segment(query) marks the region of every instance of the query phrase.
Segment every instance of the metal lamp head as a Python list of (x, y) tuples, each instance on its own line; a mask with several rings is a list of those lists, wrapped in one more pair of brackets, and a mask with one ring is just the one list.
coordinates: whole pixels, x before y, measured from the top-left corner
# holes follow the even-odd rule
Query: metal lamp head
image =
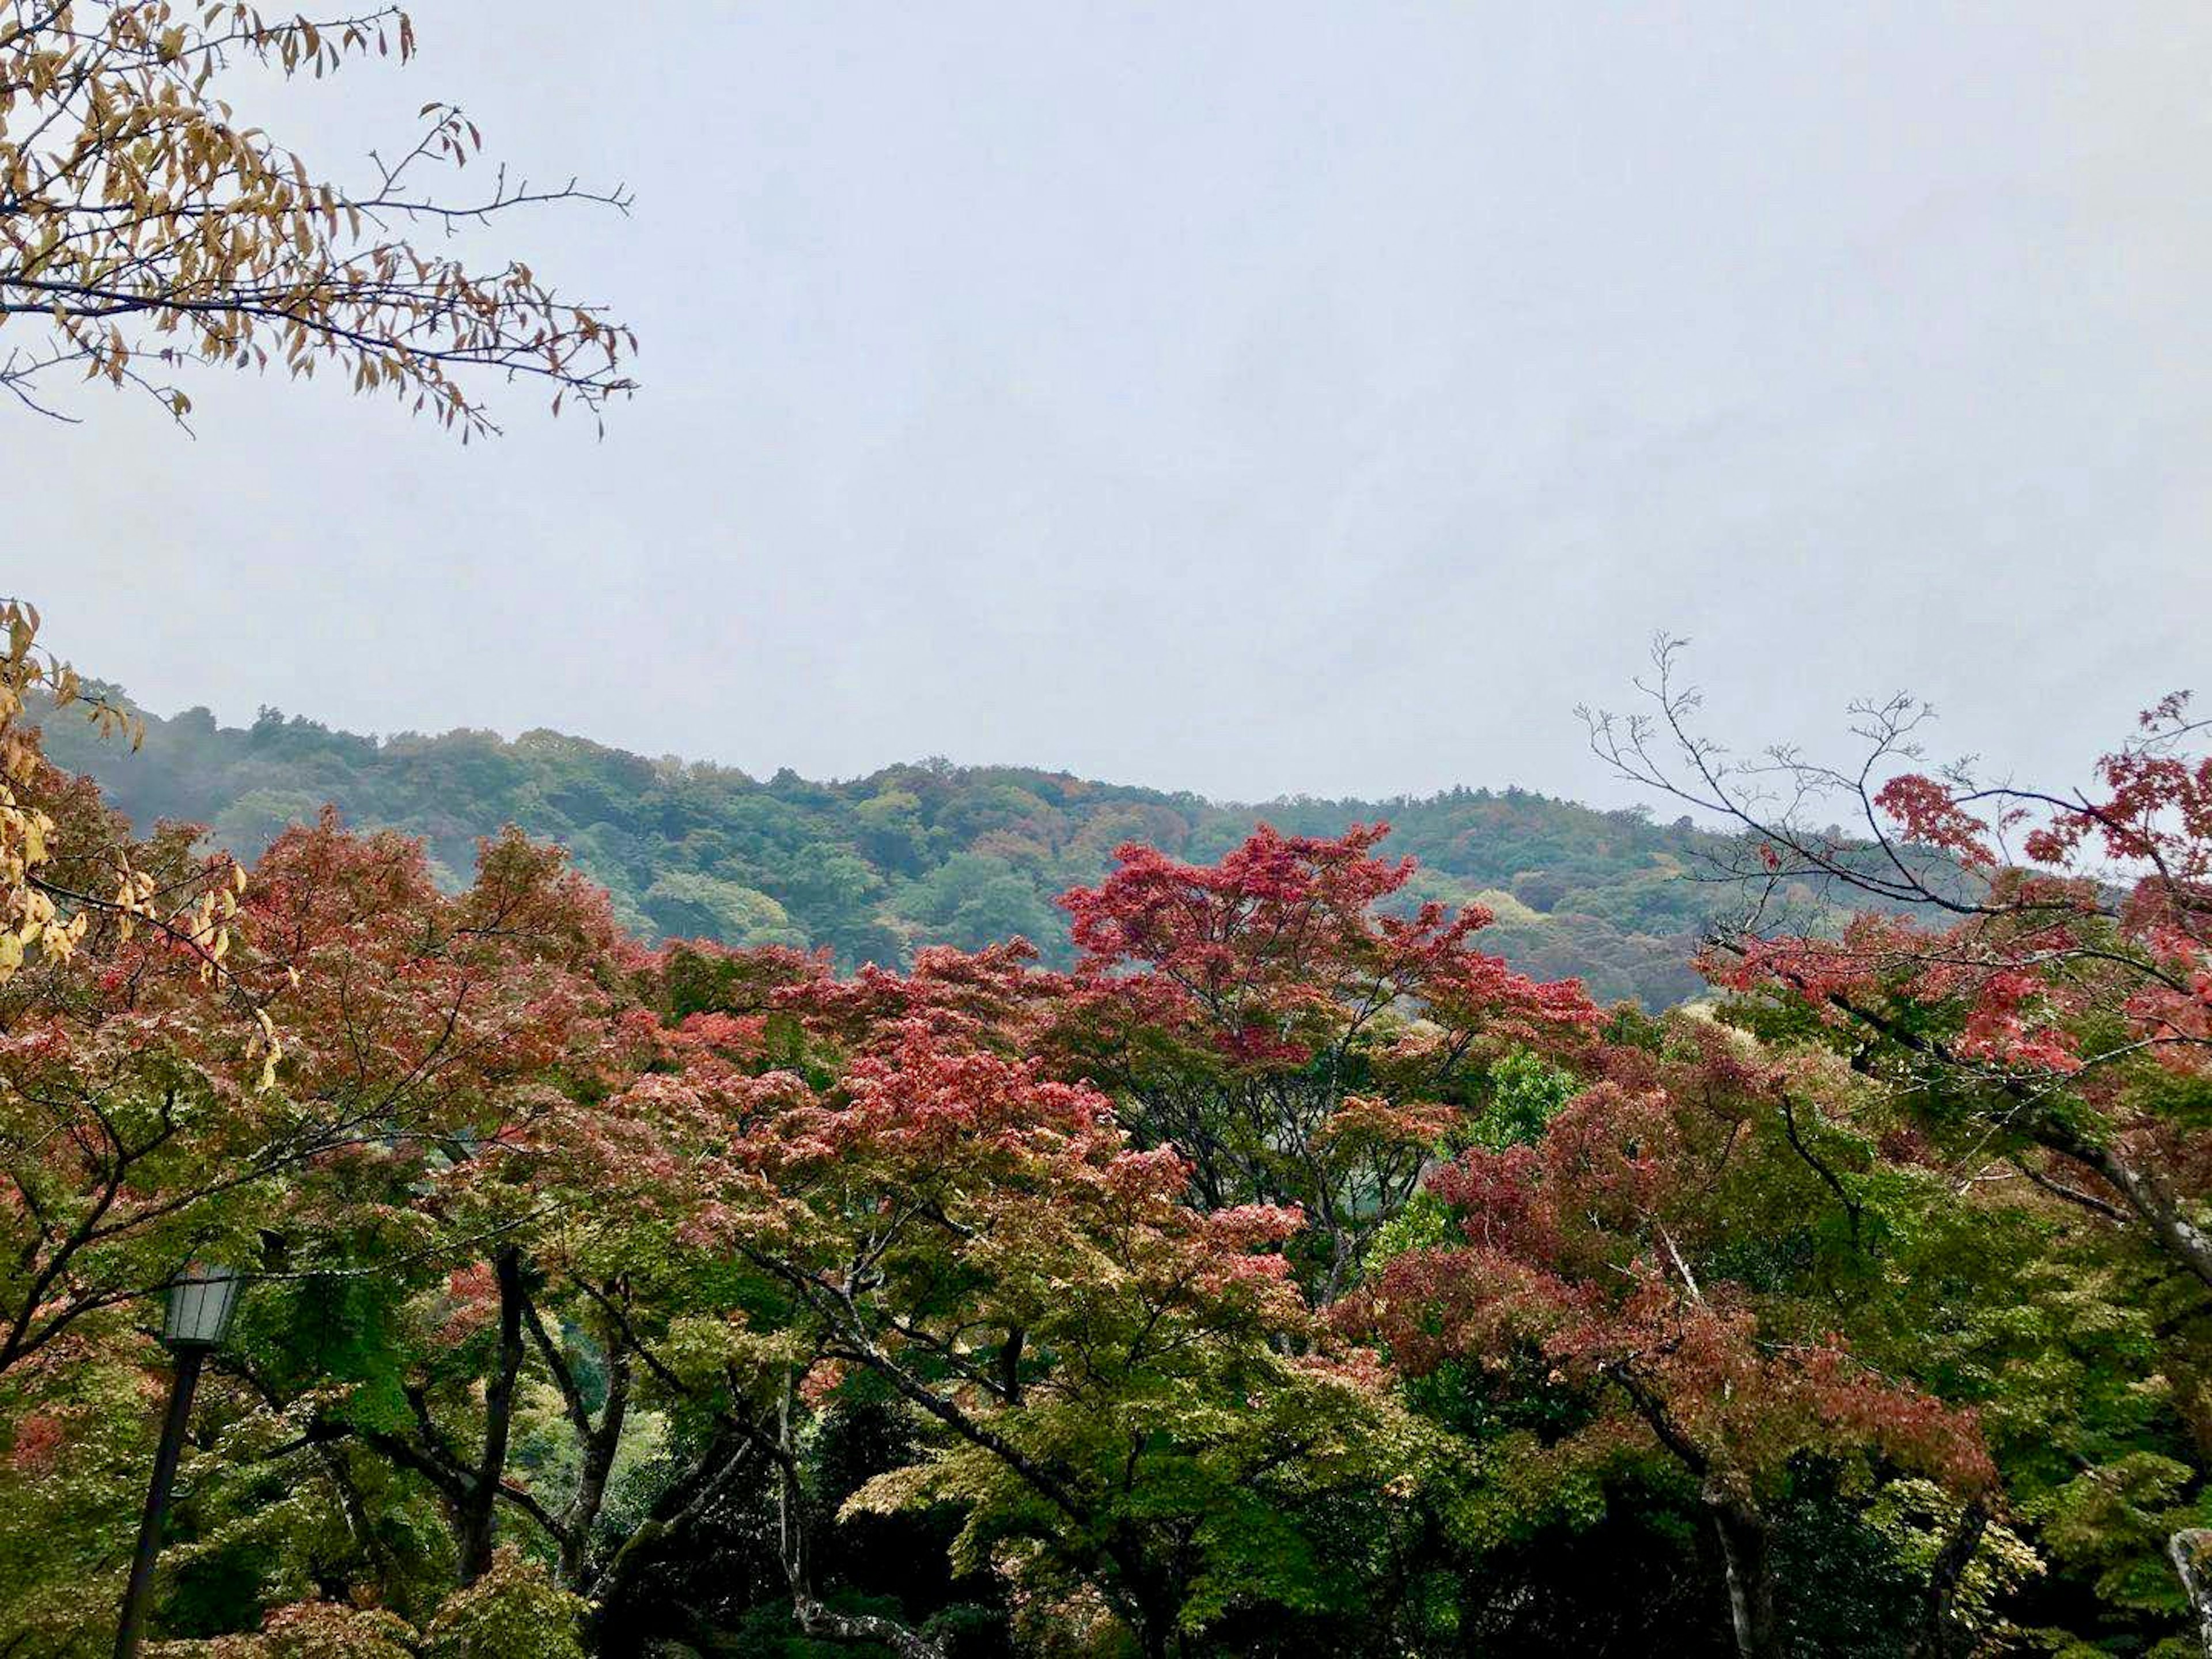
[(234, 1273), (227, 1267), (195, 1264), (171, 1283), (161, 1340), (171, 1348), (213, 1348), (221, 1343), (228, 1328), (240, 1284)]

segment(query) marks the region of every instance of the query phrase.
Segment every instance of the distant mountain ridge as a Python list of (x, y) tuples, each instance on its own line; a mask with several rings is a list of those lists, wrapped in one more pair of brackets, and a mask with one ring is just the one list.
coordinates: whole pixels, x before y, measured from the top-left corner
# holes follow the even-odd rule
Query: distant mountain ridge
[(1704, 925), (1732, 896), (1681, 875), (1729, 842), (1683, 820), (1662, 824), (1639, 809), (1604, 811), (1520, 790), (1466, 789), (1380, 801), (1286, 799), (1254, 807), (1019, 767), (957, 767), (939, 760), (892, 767), (846, 783), (813, 783), (787, 769), (763, 782), (731, 768), (653, 759), (545, 730), (507, 740), (482, 731), (370, 738), (267, 709), (248, 727), (223, 727), (203, 708), (166, 718), (148, 714), (143, 750), (103, 742), (74, 720), (50, 724), (47, 750), (58, 763), (94, 776), (141, 828), (165, 817), (205, 823), (217, 843), (251, 856), (284, 827), (333, 803), (356, 827), (392, 827), (422, 839), (447, 876), (468, 870), (477, 839), (510, 823), (568, 848), (580, 867), (609, 889), (620, 917), (640, 934), (833, 947), (842, 962), (898, 962), (927, 942), (976, 947), (1019, 933), (1059, 963), (1072, 955), (1057, 893), (1100, 876), (1120, 843), (1144, 841), (1191, 861), (1218, 859), (1263, 819), (1292, 834), (1336, 835), (1353, 823), (1390, 822), (1388, 850), (1419, 859), (1413, 896), (1489, 905), (1498, 915), (1486, 945), (1528, 973), (1583, 978), (1600, 999), (1672, 1004), (1700, 988), (1686, 963)]

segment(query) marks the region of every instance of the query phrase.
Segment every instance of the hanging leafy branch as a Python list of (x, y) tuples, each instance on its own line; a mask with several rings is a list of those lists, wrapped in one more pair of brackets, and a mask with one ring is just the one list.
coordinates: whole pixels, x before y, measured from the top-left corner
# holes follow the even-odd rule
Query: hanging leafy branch
[(483, 223), (526, 206), (588, 200), (628, 211), (628, 192), (511, 181), (501, 167), (482, 194), (447, 198), (423, 175), (440, 167), (463, 167), (483, 149), (481, 132), (456, 106), (425, 103), (422, 131), (394, 162), (372, 155), (374, 176), (354, 186), (325, 177), (236, 112), (221, 88), (241, 65), (319, 79), (363, 57), (414, 56), (415, 33), (406, 13), (391, 7), (337, 19), (270, 21), (244, 3), (178, 7), (165, 0), (8, 0), (0, 5), (0, 384), (27, 408), (54, 414), (43, 388), (62, 370), (149, 392), (181, 422), (192, 403), (170, 375), (185, 363), (283, 369), (295, 379), (335, 371), (358, 392), (389, 392), (467, 436), (498, 431), (478, 385), (486, 376), (550, 382), (555, 411), (573, 399), (599, 416), (611, 399), (629, 394), (635, 337), (597, 306), (567, 298), (520, 260), (487, 270), (410, 242), (411, 231)]

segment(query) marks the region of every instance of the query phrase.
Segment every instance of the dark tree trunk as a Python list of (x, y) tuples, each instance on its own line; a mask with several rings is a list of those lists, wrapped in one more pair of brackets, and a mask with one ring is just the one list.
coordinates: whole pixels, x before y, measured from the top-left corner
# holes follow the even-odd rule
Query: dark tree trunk
[(1913, 1659), (1949, 1659), (1966, 1651), (1968, 1638), (1954, 1621), (1953, 1613), (1960, 1583), (1981, 1541), (1988, 1522), (1988, 1510), (1977, 1501), (1971, 1504), (1933, 1564), (1923, 1607), (1922, 1624), (1909, 1648)]
[(1725, 1498), (1709, 1502), (1724, 1562), (1731, 1622), (1739, 1659), (1782, 1659), (1769, 1528), (1764, 1518), (1742, 1502)]
[(788, 1376), (779, 1413), (775, 1458), (779, 1468), (778, 1510), (780, 1554), (790, 1591), (794, 1618), (804, 1634), (818, 1640), (854, 1644), (871, 1643), (887, 1647), (901, 1659), (945, 1659), (941, 1650), (933, 1642), (897, 1621), (873, 1615), (844, 1613), (829, 1608), (817, 1598), (811, 1577), (810, 1553), (811, 1517), (801, 1483), (793, 1422), (793, 1378)]
[(623, 1601), (595, 1603), (590, 1620), (590, 1650), (602, 1659), (639, 1659), (646, 1652), (647, 1643), (661, 1633), (642, 1607), (626, 1597)]
[(648, 1639), (688, 1624), (688, 1613), (648, 1595), (649, 1573), (714, 1509), (751, 1465), (754, 1453), (738, 1436), (726, 1429), (714, 1435), (694, 1466), (661, 1493), (645, 1518), (592, 1575), (585, 1590), (594, 1605), (592, 1625), (593, 1650), (606, 1659), (635, 1659)]
[(1151, 1571), (1133, 1552), (1126, 1549), (1113, 1553), (1119, 1577), (1112, 1599), (1134, 1632), (1143, 1659), (1173, 1659), (1183, 1650), (1176, 1620), (1179, 1604), (1158, 1574)]
[(607, 1393), (599, 1419), (584, 1440), (577, 1490), (562, 1519), (566, 1530), (562, 1539), (560, 1568), (562, 1583), (571, 1589), (582, 1589), (590, 1540), (602, 1506), (625, 1422), (631, 1376), (628, 1351), (617, 1347), (609, 1358)]
[(463, 1496), (457, 1528), (461, 1583), (472, 1584), (490, 1566), (496, 1529), (497, 1503), (512, 1425), (515, 1385), (524, 1357), (522, 1326), (524, 1292), (520, 1251), (510, 1247), (497, 1253), (494, 1266), (500, 1294), (499, 1343), (496, 1366), (487, 1384), (484, 1438), (477, 1467)]

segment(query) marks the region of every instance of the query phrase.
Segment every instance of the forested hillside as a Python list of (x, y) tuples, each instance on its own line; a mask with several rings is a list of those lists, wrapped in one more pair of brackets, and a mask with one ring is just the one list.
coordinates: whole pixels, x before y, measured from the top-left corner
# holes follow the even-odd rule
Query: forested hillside
[(1336, 836), (1355, 823), (1389, 822), (1388, 850), (1420, 860), (1411, 896), (1487, 905), (1498, 916), (1486, 942), (1522, 969), (1548, 978), (1582, 976), (1598, 998), (1668, 1005), (1698, 989), (1686, 960), (1706, 917), (1739, 895), (1680, 878), (1719, 843), (1684, 819), (1664, 824), (1637, 811), (1601, 811), (1516, 789), (1471, 788), (1382, 801), (1293, 799), (1250, 807), (1018, 767), (959, 767), (933, 759), (844, 782), (813, 782), (785, 769), (764, 782), (732, 768), (645, 757), (542, 729), (508, 741), (486, 732), (368, 738), (266, 709), (249, 728), (227, 727), (198, 708), (167, 719), (147, 714), (144, 745), (135, 755), (63, 721), (48, 736), (54, 759), (92, 775), (143, 830), (164, 817), (207, 824), (219, 846), (250, 859), (290, 823), (313, 820), (327, 802), (356, 828), (394, 827), (426, 841), (442, 880), (457, 884), (472, 869), (476, 841), (510, 823), (569, 848), (583, 869), (612, 892), (618, 918), (639, 934), (833, 947), (842, 964), (907, 960), (915, 945), (941, 941), (972, 950), (1019, 933), (1060, 964), (1073, 959), (1059, 893), (1100, 878), (1117, 845), (1139, 841), (1194, 862), (1218, 859), (1263, 821), (1298, 835)]

